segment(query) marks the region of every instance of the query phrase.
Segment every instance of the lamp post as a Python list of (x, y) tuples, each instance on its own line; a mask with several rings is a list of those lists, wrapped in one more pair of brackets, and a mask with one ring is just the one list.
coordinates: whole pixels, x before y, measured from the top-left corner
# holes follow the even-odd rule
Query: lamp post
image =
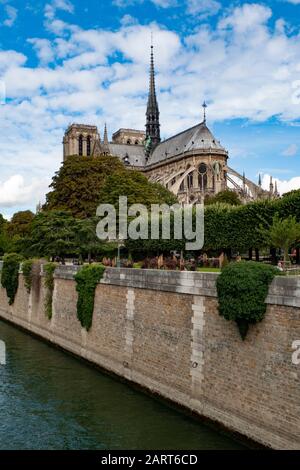
[(121, 266), (121, 261), (120, 257), (121, 249), (121, 244), (119, 240), (118, 243), (118, 247), (117, 262), (117, 268), (120, 268)]
[(119, 236), (116, 241), (117, 241), (118, 250), (117, 255), (117, 266), (115, 267), (120, 268), (121, 266), (121, 248), (125, 246), (124, 243), (124, 239), (120, 233)]

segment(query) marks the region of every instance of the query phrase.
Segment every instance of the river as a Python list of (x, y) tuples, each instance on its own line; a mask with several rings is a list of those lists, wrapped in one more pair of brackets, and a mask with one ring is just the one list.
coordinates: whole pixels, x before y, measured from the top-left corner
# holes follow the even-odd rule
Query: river
[(142, 393), (121, 382), (94, 369), (82, 362), (5, 323), (0, 320), (0, 339), (6, 343), (6, 365), (0, 365), (0, 450), (33, 450), (44, 449), (51, 450), (104, 449), (108, 450), (127, 449), (163, 450), (234, 449), (244, 448), (232, 439), (191, 418), (160, 401)]

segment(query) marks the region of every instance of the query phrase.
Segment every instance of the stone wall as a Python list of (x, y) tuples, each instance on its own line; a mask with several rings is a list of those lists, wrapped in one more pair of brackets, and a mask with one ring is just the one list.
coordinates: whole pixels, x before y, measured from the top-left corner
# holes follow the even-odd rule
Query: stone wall
[(228, 322), (218, 315), (215, 283), (217, 274), (203, 273), (131, 270), (108, 268), (103, 279), (96, 289), (95, 305), (92, 329), (87, 333), (80, 325), (76, 316), (76, 306), (77, 296), (73, 277), (77, 267), (60, 267), (56, 271), (52, 321), (47, 320), (44, 310), (45, 293), (41, 276), (36, 272), (31, 293), (27, 295), (22, 275), (15, 303), (12, 307), (8, 306), (5, 290), (0, 288), (0, 316), (98, 365), (192, 410), (256, 441), (270, 447), (280, 449), (300, 449), (300, 366), (292, 364), (292, 342), (300, 339), (300, 277), (277, 277), (269, 290), (267, 314), (263, 322), (251, 327), (246, 340), (242, 341), (234, 323)]

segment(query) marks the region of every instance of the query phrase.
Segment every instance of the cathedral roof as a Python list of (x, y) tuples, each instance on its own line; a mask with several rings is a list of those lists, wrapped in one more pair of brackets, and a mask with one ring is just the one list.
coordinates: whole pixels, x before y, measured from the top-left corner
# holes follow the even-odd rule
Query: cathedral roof
[(174, 156), (184, 154), (182, 153), (200, 150), (216, 150), (226, 152), (225, 148), (220, 143), (214, 136), (203, 121), (203, 122), (176, 135), (165, 140), (156, 146), (147, 164), (150, 165), (155, 164)]
[(118, 157), (124, 161), (126, 157), (129, 164), (133, 166), (141, 167), (145, 166), (145, 155), (144, 146), (140, 145), (133, 145), (123, 144), (109, 143), (109, 149), (111, 154)]

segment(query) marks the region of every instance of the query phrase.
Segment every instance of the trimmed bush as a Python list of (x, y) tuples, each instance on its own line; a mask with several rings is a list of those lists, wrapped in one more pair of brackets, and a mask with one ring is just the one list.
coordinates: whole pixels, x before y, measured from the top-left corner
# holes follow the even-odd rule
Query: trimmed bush
[(247, 262), (230, 263), (223, 269), (217, 281), (217, 288), (219, 303), (219, 313), (227, 320), (232, 320), (236, 322), (243, 341), (247, 334), (250, 324), (254, 324), (262, 321), (266, 311), (266, 306), (265, 302), (268, 292), (269, 286), (275, 275), (279, 273), (278, 269), (272, 266), (249, 261)]
[(21, 255), (15, 253), (11, 253), (4, 256), (4, 260), (1, 276), (1, 282), (2, 286), (6, 289), (7, 296), (9, 300), (9, 305), (12, 305), (14, 302), (16, 294), (18, 289), (19, 281), (19, 268), (23, 258)]
[(101, 265), (88, 265), (90, 266), (85, 266), (79, 271), (75, 277), (76, 285), (76, 289), (78, 293), (77, 310), (77, 315), (78, 319), (83, 327), (88, 331), (89, 331), (92, 325), (93, 312), (94, 308), (95, 290), (97, 285), (102, 278), (105, 270), (105, 267)]

